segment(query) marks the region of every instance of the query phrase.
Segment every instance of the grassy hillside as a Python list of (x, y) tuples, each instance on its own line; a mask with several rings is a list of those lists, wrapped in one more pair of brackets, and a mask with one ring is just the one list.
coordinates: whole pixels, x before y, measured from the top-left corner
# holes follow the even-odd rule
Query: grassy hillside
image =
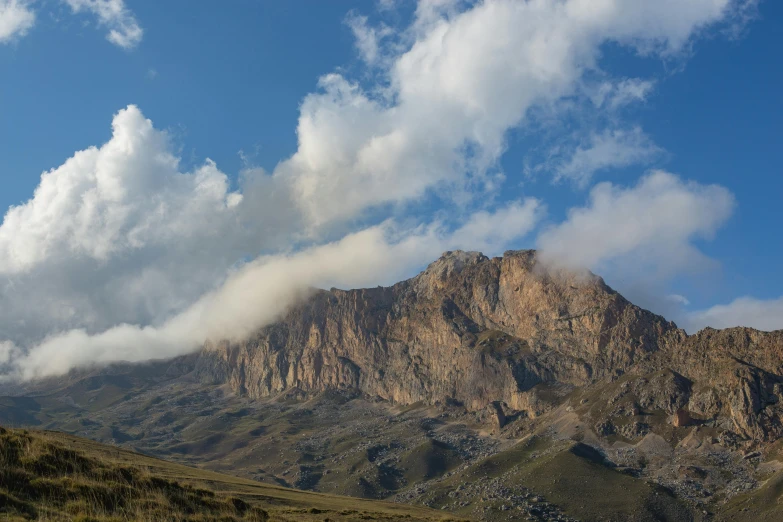
[(105, 521), (111, 520), (230, 521), (311, 521), (392, 520), (433, 521), (450, 519), (437, 511), (395, 504), (298, 491), (264, 484), (176, 464), (60, 433), (0, 429), (0, 517), (4, 520), (58, 520)]
[(753, 521), (774, 521), (783, 520), (783, 471), (777, 471), (770, 476), (760, 488), (751, 492), (735, 496), (724, 506), (719, 520), (736, 522)]
[[(605, 465), (601, 456), (589, 446), (571, 441), (552, 441), (533, 436), (511, 449), (495, 455), (431, 486), (423, 497), (427, 505), (448, 510), (461, 516), (477, 517), (492, 514), (491, 518), (499, 520), (541, 519), (550, 520), (578, 520), (582, 522), (616, 521), (633, 522), (677, 521), (684, 522), (699, 520), (686, 505), (662, 488), (619, 472)], [(486, 502), (477, 504), (475, 498), (486, 498)]]

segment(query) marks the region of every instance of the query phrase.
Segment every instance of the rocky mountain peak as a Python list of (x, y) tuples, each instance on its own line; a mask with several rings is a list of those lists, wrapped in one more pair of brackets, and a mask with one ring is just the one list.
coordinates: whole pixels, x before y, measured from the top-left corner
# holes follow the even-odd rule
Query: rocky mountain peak
[(458, 250), (444, 252), (439, 259), (430, 264), (424, 271), (412, 279), (415, 288), (418, 293), (431, 297), (435, 295), (444, 288), (444, 284), (451, 278), (459, 275), (466, 267), (473, 266), (489, 260), (486, 256), (479, 252), (467, 252)]
[(662, 338), (677, 328), (672, 324), (631, 304), (591, 274), (552, 270), (539, 265), (535, 251), (507, 251), (503, 257), (489, 258), (478, 252), (449, 251), (412, 279), (389, 288), (321, 292), (245, 342), (208, 345), (198, 369), (203, 377), (220, 382), (229, 382), (239, 392), (261, 397), (292, 388), (317, 391), (332, 388), (350, 388), (400, 404), (452, 402), (464, 403), (470, 409), (479, 409), (498, 401), (518, 410), (529, 404), (528, 392), (539, 383), (582, 385), (627, 369), (660, 348)]
[(414, 278), (387, 288), (322, 291), (246, 341), (208, 344), (198, 360), (198, 374), (209, 381), (230, 384), (238, 393), (260, 398), (293, 389), (311, 393), (332, 389), (348, 389), (395, 403), (462, 404), (469, 412), (492, 407), (494, 411), (519, 412), (534, 418), (559, 404), (553, 390), (562, 396), (573, 389), (612, 381), (625, 374), (668, 375), (671, 386), (658, 383), (659, 378), (641, 377), (636, 395), (646, 397), (633, 412), (647, 404), (668, 404), (665, 413), (679, 418), (724, 418), (724, 424), (745, 437), (770, 438), (783, 431), (776, 411), (779, 392), (783, 393), (783, 333), (763, 333), (751, 329), (705, 330), (691, 337), (662, 317), (633, 305), (593, 274), (551, 268), (539, 262), (535, 250), (509, 251), (501, 257), (489, 258), (478, 252), (448, 251)]

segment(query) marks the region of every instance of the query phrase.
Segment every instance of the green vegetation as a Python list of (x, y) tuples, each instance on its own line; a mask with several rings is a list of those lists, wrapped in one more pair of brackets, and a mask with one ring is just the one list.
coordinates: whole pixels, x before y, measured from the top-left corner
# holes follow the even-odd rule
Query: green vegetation
[(720, 520), (732, 521), (763, 520), (775, 521), (783, 519), (783, 471), (778, 471), (771, 476), (761, 487), (756, 490), (733, 497), (722, 507)]
[[(532, 436), (510, 449), (495, 455), (440, 483), (431, 489), (427, 499), (434, 508), (446, 506), (459, 514), (467, 516), (473, 509), (470, 503), (463, 508), (457, 507), (449, 493), (459, 489), (462, 485), (499, 478), (503, 484), (517, 484), (522, 485), (559, 507), (566, 514), (582, 521), (618, 520), (633, 522), (663, 520), (692, 521), (691, 510), (666, 489), (620, 472), (605, 464), (601, 455), (589, 446), (571, 441), (553, 441), (536, 436)], [(490, 508), (496, 510), (506, 502), (499, 498)]]

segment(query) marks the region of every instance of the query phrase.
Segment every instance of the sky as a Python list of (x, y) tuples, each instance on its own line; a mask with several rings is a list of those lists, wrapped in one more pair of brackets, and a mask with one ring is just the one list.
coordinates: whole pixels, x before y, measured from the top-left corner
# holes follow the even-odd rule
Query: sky
[(765, 330), (783, 329), (781, 162), (783, 69), (778, 66), (783, 30), (783, 4), (753, 0), (409, 0), (276, 2), (183, 0), (0, 0), (0, 288), (0, 372), (11, 378), (35, 378), (89, 365), (172, 356), (196, 350), (207, 338), (240, 337), (272, 321), (313, 288), (376, 286), (413, 276), (445, 250), (462, 249), (497, 255), (508, 249), (538, 248), (544, 263), (576, 270), (591, 269), (632, 301), (669, 318), (692, 334), (703, 327), (749, 326)]

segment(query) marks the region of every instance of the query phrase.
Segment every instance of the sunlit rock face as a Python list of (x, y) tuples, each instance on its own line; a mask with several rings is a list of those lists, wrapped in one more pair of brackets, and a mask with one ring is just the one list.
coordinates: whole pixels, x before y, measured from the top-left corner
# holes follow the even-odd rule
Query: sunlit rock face
[[(720, 418), (741, 435), (757, 438), (777, 437), (781, 433), (778, 409), (783, 348), (782, 332), (766, 333), (745, 329), (705, 330), (691, 337), (663, 318), (633, 305), (593, 274), (552, 268), (538, 261), (536, 251), (509, 251), (503, 257), (489, 258), (477, 252), (447, 252), (416, 277), (387, 288), (320, 291), (279, 320), (243, 342), (207, 342), (196, 367), (201, 379), (228, 384), (237, 392), (257, 399), (294, 388), (309, 392), (343, 387), (396, 403), (460, 404), (474, 412), (495, 403), (507, 413), (521, 412), (533, 418), (555, 407), (568, 390), (615, 378), (628, 372), (658, 376), (635, 381), (635, 393), (645, 404), (640, 407), (659, 409), (677, 417), (676, 421)], [(549, 385), (558, 387), (558, 394), (546, 393)]]

